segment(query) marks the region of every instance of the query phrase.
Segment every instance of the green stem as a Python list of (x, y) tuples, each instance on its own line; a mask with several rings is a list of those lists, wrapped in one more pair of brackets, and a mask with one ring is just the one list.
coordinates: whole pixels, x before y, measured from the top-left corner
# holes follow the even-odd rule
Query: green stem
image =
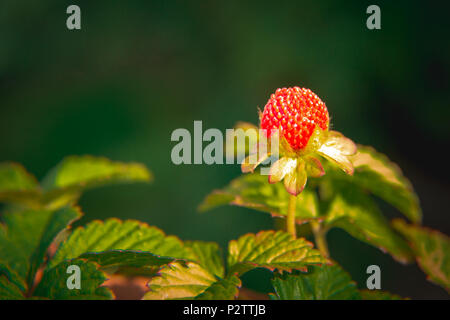
[(286, 231), (292, 235), (295, 240), (296, 238), (296, 224), (295, 220), (296, 210), (296, 204), (297, 196), (291, 195), (290, 194), (288, 208), (288, 212), (286, 222)]
[(322, 228), (321, 224), (317, 221), (312, 220), (311, 223), (312, 230), (315, 238), (316, 245), (319, 250), (324, 257), (328, 259), (329, 255), (328, 247), (326, 239), (326, 230)]

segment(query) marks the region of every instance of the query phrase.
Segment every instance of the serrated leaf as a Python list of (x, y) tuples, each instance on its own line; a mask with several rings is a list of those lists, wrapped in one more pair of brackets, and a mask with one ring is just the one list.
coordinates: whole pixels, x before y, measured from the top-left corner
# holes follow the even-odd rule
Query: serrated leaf
[(408, 300), (406, 299), (394, 294), (384, 291), (378, 290), (360, 290), (360, 293), (363, 300)]
[(219, 277), (224, 277), (224, 266), (221, 249), (218, 244), (214, 242), (192, 241), (185, 241), (184, 244), (186, 247), (191, 248), (195, 256), (194, 260), (211, 273)]
[(358, 145), (358, 152), (355, 156), (351, 156), (355, 171), (353, 178), (348, 178), (352, 182), (368, 190), (372, 193), (395, 207), (413, 222), (420, 223), (422, 216), (419, 200), (409, 180), (403, 174), (400, 168), (383, 154), (376, 151), (372, 148), (367, 146)]
[(199, 300), (233, 300), (238, 297), (239, 291), (240, 286), (241, 288), (241, 281), (238, 277), (234, 276), (230, 276), (224, 279), (221, 279), (214, 283), (194, 299)]
[(340, 133), (335, 131), (330, 131), (326, 133), (326, 139), (320, 146), (316, 152), (332, 162), (342, 169), (346, 174), (353, 175), (354, 169), (352, 163), (349, 159), (349, 156), (355, 154), (356, 150), (356, 146), (353, 141), (347, 138)]
[(89, 261), (97, 263), (103, 271), (109, 274), (118, 273), (129, 276), (152, 276), (157, 273), (160, 267), (174, 261), (174, 258), (167, 257), (163, 257), (147, 252), (124, 250), (112, 250), (96, 253), (86, 253), (81, 255), (80, 258)]
[(4, 225), (4, 232), (0, 232), (0, 262), (4, 264), (17, 273), (20, 278), (27, 279), (30, 283), (38, 267), (42, 262), (48, 247), (57, 235), (62, 231), (74, 220), (80, 217), (81, 213), (77, 209), (70, 207), (66, 207), (55, 211), (49, 210), (28, 210), (17, 212), (6, 213), (3, 215)]
[(23, 292), (25, 292), (26, 291), (28, 287), (25, 281), (13, 270), (9, 268), (6, 264), (2, 263), (0, 263), (0, 276), (2, 275), (6, 277), (7, 280), (11, 282)]
[(318, 250), (313, 249), (313, 245), (304, 239), (293, 239), (292, 235), (282, 231), (262, 231), (256, 234), (247, 234), (241, 237), (237, 240), (230, 241), (228, 258), (229, 274), (235, 274), (240, 275), (252, 269), (260, 267), (271, 270), (275, 269), (289, 271), (295, 269), (303, 270), (308, 266), (322, 264), (327, 262), (320, 254)]
[[(107, 278), (104, 272), (100, 271), (97, 264), (80, 259), (64, 261), (51, 269), (45, 271), (41, 281), (36, 288), (33, 295), (38, 298), (44, 298), (62, 300), (82, 299), (84, 300), (93, 299), (97, 300), (112, 299), (113, 295), (109, 289), (101, 286)], [(67, 280), (72, 275), (67, 273), (67, 270), (70, 265), (75, 265), (80, 268), (81, 280), (81, 289), (69, 289), (67, 285)]]
[(412, 261), (411, 251), (406, 243), (391, 227), (371, 198), (354, 187), (347, 187), (342, 189), (334, 198), (329, 207), (328, 214), (324, 224), (328, 227), (338, 227), (346, 231), (354, 237), (373, 246), (377, 247), (384, 252), (388, 252), (394, 258), (398, 261), (404, 263)]
[(320, 267), (311, 267), (308, 273), (283, 274), (282, 276), (276, 276), (272, 281), (276, 293), (271, 295), (271, 298), (275, 300), (357, 300), (361, 299), (355, 282), (353, 282), (349, 274), (337, 265), (328, 266), (328, 264)]
[[(226, 187), (221, 190), (214, 191), (206, 197), (199, 207), (199, 211), (206, 211), (225, 204), (234, 205), (245, 207), (272, 214), (274, 216), (287, 216), (289, 199), (289, 195), (286, 191), (282, 184), (268, 184), (267, 177), (256, 173), (243, 175), (235, 179)], [(319, 218), (319, 214), (317, 208), (317, 198), (316, 193), (308, 189), (304, 189), (297, 199), (296, 214), (296, 221), (301, 224), (310, 220)]]
[(183, 247), (183, 243), (176, 236), (167, 236), (159, 229), (137, 221), (131, 220), (122, 221), (117, 219), (112, 218), (104, 221), (94, 221), (88, 224), (83, 228), (77, 228), (59, 248), (54, 257), (50, 262), (48, 266), (52, 267), (66, 259), (76, 258), (85, 253), (99, 252), (111, 250), (124, 250), (145, 251), (160, 256), (187, 259), (193, 258), (192, 252)]
[(25, 170), (25, 168), (18, 163), (5, 162), (0, 164), (0, 202), (15, 203), (23, 204), (32, 207), (39, 207), (39, 198), (41, 194), (36, 178)]
[(151, 180), (152, 175), (144, 165), (136, 163), (125, 163), (112, 161), (106, 158), (90, 156), (71, 156), (66, 158), (59, 164), (49, 172), (42, 182), (42, 186), (45, 192), (44, 201), (51, 206), (60, 206), (72, 202), (77, 199), (83, 190), (109, 184), (133, 182), (141, 181), (146, 182)]
[(450, 292), (450, 240), (448, 236), (435, 230), (430, 229), (413, 225), (409, 225), (399, 219), (393, 220), (393, 225), (408, 241), (416, 257), (417, 262), (420, 267), (428, 276), (430, 281), (442, 286), (448, 291)]
[(6, 276), (2, 274), (0, 274), (0, 300), (19, 300), (24, 299), (23, 293), (22, 292), (20, 288), (15, 284), (9, 280), (8, 280)]
[(65, 230), (71, 224), (82, 216), (82, 214), (78, 209), (71, 207), (66, 207), (53, 212), (49, 218), (47, 223), (40, 237), (39, 243), (37, 247), (34, 251), (31, 257), (30, 262), (31, 263), (30, 268), (28, 275), (28, 283), (30, 287), (33, 282), (35, 274), (44, 261), (45, 256), (49, 247), (59, 234)]
[(186, 264), (179, 262), (175, 262), (163, 267), (160, 271), (159, 275), (152, 278), (148, 283), (149, 291), (145, 294), (144, 299), (147, 300), (187, 299), (219, 299), (223, 300), (236, 298), (238, 291), (238, 286), (240, 286), (240, 280), (235, 277), (228, 279), (219, 279), (196, 263), (190, 262)]

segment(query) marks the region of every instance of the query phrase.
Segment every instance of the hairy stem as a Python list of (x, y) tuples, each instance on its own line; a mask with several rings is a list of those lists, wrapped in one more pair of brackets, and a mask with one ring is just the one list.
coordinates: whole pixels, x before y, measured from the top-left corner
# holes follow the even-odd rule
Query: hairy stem
[(316, 245), (323, 257), (328, 258), (329, 254), (328, 247), (326, 239), (326, 231), (321, 225), (318, 221), (311, 221), (311, 226), (314, 236)]
[(286, 231), (292, 235), (295, 240), (296, 238), (296, 224), (295, 220), (296, 210), (296, 206), (297, 196), (291, 195), (290, 194), (288, 208), (288, 212), (286, 222)]

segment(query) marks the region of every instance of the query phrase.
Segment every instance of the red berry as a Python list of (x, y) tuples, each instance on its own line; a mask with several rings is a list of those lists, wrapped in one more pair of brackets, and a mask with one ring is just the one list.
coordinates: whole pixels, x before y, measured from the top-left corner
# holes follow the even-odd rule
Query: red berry
[(278, 89), (271, 95), (264, 109), (261, 119), (261, 128), (267, 130), (269, 138), (271, 134), (271, 129), (280, 129), (280, 136), (283, 135), (293, 150), (301, 150), (306, 146), (317, 125), (323, 130), (327, 130), (329, 123), (329, 117), (327, 108), (323, 101), (309, 89), (295, 87)]

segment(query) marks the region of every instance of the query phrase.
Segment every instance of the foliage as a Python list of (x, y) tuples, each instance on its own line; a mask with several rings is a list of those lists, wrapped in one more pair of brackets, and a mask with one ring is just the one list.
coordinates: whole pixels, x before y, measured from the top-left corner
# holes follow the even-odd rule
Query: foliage
[(448, 236), (437, 231), (414, 225), (409, 225), (401, 220), (394, 220), (393, 224), (396, 229), (403, 234), (410, 244), (419, 265), (428, 276), (430, 280), (444, 287), (449, 291), (450, 289), (450, 240)]
[(271, 295), (271, 299), (296, 300), (349, 300), (362, 299), (356, 285), (351, 279), (349, 275), (338, 266), (334, 265), (332, 266), (325, 266), (320, 268), (314, 267), (308, 273), (284, 274), (273, 279), (274, 288), (276, 293)]
[[(448, 237), (440, 233), (419, 227), (422, 217), (418, 198), (409, 181), (403, 174), (399, 167), (384, 155), (367, 146), (358, 145), (358, 152), (350, 158), (354, 168), (354, 175), (344, 174), (337, 165), (329, 164), (324, 165), (326, 173), (323, 177), (312, 179), (298, 198), (295, 216), (297, 224), (311, 226), (300, 230), (312, 230), (314, 224), (319, 224), (324, 234), (332, 228), (341, 228), (357, 239), (388, 253), (396, 260), (403, 263), (409, 263), (416, 259), (419, 265), (429, 276), (430, 280), (448, 289), (450, 267), (448, 263), (449, 243)], [(286, 217), (289, 197), (281, 184), (267, 184), (267, 177), (256, 173), (242, 175), (235, 179), (227, 186), (208, 195), (199, 206), (199, 211), (207, 211), (226, 204), (245, 207), (280, 217)], [(374, 198), (383, 200), (394, 207), (414, 224), (408, 225), (395, 220), (393, 226), (381, 212)], [(366, 294), (375, 297), (387, 297), (387, 295)], [(281, 279), (274, 283), (280, 284)]]
[(331, 266), (313, 267), (306, 273), (298, 272), (290, 274), (284, 274), (280, 276), (276, 276), (272, 281), (274, 287), (275, 293), (270, 294), (271, 299), (276, 300), (370, 300), (400, 300), (402, 297), (380, 290), (358, 290), (356, 283), (351, 278), (341, 267), (336, 264)]
[[(0, 163), (0, 201), (7, 203), (0, 225), (0, 299), (113, 299), (115, 294), (103, 283), (113, 274), (148, 277), (148, 290), (143, 299), (234, 299), (239, 296), (242, 275), (255, 268), (265, 268), (273, 273), (273, 293), (269, 294), (272, 299), (363, 299), (372, 300), (401, 298), (388, 292), (360, 290), (347, 273), (304, 238), (296, 238), (283, 230), (270, 230), (246, 234), (229, 242), (225, 258), (220, 247), (215, 242), (185, 241), (139, 221), (111, 218), (104, 221), (93, 221), (72, 231), (71, 224), (83, 215), (76, 202), (86, 189), (113, 183), (148, 182), (153, 175), (142, 165), (115, 162), (102, 158), (84, 156), (66, 158), (48, 174), (41, 184), (20, 165), (12, 163)], [(314, 223), (327, 231), (332, 228), (341, 228), (354, 237), (387, 252), (400, 262), (409, 262), (415, 259), (432, 281), (449, 290), (449, 239), (445, 235), (419, 226), (421, 214), (417, 198), (410, 184), (397, 167), (384, 156), (370, 148), (360, 146), (359, 151), (352, 159), (355, 170), (354, 177), (343, 175), (334, 165), (326, 166), (327, 174), (319, 179), (311, 179), (297, 202), (296, 222), (307, 226)], [(287, 216), (288, 195), (281, 184), (269, 184), (266, 177), (254, 173), (234, 179), (230, 185), (207, 196), (200, 206), (200, 210), (209, 210), (220, 205), (229, 204), (251, 208), (279, 217)], [(381, 198), (401, 211), (413, 224), (397, 220), (390, 223), (383, 215), (371, 195)], [(81, 289), (69, 289), (67, 283), (69, 266), (78, 266), (82, 275)]]

